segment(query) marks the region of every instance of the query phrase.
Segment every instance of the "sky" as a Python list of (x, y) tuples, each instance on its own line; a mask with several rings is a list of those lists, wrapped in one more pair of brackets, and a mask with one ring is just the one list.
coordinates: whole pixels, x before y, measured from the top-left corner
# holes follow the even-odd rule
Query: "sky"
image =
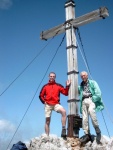
[[(48, 70), (47, 69), (58, 47), (62, 40), (64, 33), (46, 41), (40, 40), (40, 33), (61, 24), (65, 22), (65, 9), (64, 7), (66, 0), (56, 0), (58, 1), (48, 0), (0, 0), (0, 143), (0, 149), (5, 150), (10, 142), (10, 148), (15, 143), (21, 140), (24, 142), (41, 135), (44, 131), (45, 118), (44, 111), (44, 105), (40, 101), (38, 96), (43, 85), (48, 82), (48, 74), (52, 71), (56, 72), (57, 77), (55, 81), (65, 86), (67, 78), (67, 65), (66, 42), (65, 38)], [(106, 108), (103, 111), (103, 116), (100, 111), (97, 114), (98, 121), (103, 135), (113, 137), (113, 132), (112, 128), (113, 124), (112, 118), (113, 110), (113, 98), (112, 94), (113, 90), (112, 86), (113, 62), (113, 54), (112, 50), (113, 42), (112, 43), (113, 35), (113, 0), (74, 0), (76, 5), (75, 10), (75, 16), (78, 17), (94, 10), (96, 10), (102, 6), (107, 6), (109, 13), (109, 17), (80, 27), (79, 28), (83, 45), (92, 77), (98, 83), (102, 93), (102, 98)], [(50, 134), (55, 134), (60, 138), (61, 130), (61, 116), (54, 111), (52, 114), (50, 129)], [(87, 69), (82, 57), (79, 49), (77, 49), (78, 67), (79, 72)], [(61, 103), (66, 110), (68, 116), (68, 105), (67, 103), (68, 97), (61, 95)], [(91, 134), (96, 134), (91, 124), (90, 122)], [(81, 136), (85, 133), (81, 128), (78, 135)], [(81, 46), (78, 34), (76, 37), (79, 44)], [(80, 84), (81, 80), (78, 74), (78, 83)], [(17, 129), (16, 135), (14, 134)]]

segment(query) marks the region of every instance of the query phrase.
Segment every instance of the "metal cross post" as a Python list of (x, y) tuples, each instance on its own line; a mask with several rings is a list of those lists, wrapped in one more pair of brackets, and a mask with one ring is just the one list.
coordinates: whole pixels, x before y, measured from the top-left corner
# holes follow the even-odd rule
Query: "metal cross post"
[(67, 48), (67, 63), (68, 69), (67, 76), (68, 74), (68, 79), (71, 80), (71, 84), (69, 92), (68, 101), (68, 127), (67, 136), (70, 137), (79, 137), (79, 129), (81, 126), (81, 119), (78, 112), (78, 101), (79, 103), (78, 94), (78, 74), (77, 55), (77, 47), (76, 42), (75, 29), (83, 25), (97, 20), (106, 18), (109, 14), (107, 9), (106, 7), (102, 7), (96, 10), (82, 16), (75, 19), (75, 4), (73, 0), (67, 0), (67, 2), (65, 4), (66, 18), (66, 22), (51, 29), (46, 31), (43, 31), (40, 36), (41, 39), (43, 40), (47, 40), (47, 39), (62, 33), (65, 32), (66, 32), (66, 37), (67, 45), (66, 50)]

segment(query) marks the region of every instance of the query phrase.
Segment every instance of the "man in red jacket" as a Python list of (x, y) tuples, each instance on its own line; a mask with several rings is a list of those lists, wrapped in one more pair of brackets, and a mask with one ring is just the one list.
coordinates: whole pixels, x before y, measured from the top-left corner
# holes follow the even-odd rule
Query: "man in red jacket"
[(62, 116), (62, 120), (61, 118), (62, 124), (62, 130), (61, 137), (66, 137), (66, 111), (60, 104), (60, 93), (62, 93), (62, 94), (67, 96), (68, 94), (70, 83), (70, 81), (68, 80), (66, 81), (66, 85), (65, 89), (62, 85), (55, 82), (56, 74), (53, 72), (52, 71), (49, 75), (49, 82), (43, 86), (41, 92), (40, 90), (40, 94), (39, 97), (42, 103), (45, 104), (45, 115), (46, 119), (45, 126), (45, 133), (49, 136), (50, 129), (49, 129), (51, 117), (52, 110), (53, 110), (61, 114)]

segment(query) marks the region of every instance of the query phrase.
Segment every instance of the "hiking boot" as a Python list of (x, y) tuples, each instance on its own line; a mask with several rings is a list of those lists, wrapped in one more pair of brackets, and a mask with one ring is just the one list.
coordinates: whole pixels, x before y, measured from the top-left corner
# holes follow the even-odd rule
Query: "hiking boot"
[(92, 144), (94, 140), (93, 139), (90, 133), (88, 134), (89, 136), (90, 141), (89, 139), (90, 142), (91, 140)]
[(81, 144), (85, 144), (89, 141), (91, 141), (91, 136), (88, 134), (86, 134), (81, 140), (80, 138)]
[(62, 129), (61, 137), (66, 137), (66, 129)]
[(96, 136), (96, 140), (97, 144), (101, 144), (101, 133)]
[(95, 130), (97, 135), (96, 140), (98, 144), (102, 143), (100, 142), (101, 138), (101, 132), (98, 126), (97, 128), (96, 126)]

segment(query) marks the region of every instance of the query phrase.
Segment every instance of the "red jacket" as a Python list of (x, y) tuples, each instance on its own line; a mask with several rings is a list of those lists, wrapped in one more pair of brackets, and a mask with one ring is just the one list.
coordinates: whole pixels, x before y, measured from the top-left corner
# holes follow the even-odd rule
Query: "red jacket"
[(65, 88), (60, 84), (59, 84), (54, 81), (55, 82), (50, 82), (42, 87), (42, 89), (40, 93), (39, 97), (42, 103), (46, 103), (45, 102), (48, 104), (53, 105), (61, 103), (60, 102), (60, 93), (62, 93), (62, 94), (67, 96), (68, 95), (69, 87), (70, 86), (66, 86), (66, 88)]

